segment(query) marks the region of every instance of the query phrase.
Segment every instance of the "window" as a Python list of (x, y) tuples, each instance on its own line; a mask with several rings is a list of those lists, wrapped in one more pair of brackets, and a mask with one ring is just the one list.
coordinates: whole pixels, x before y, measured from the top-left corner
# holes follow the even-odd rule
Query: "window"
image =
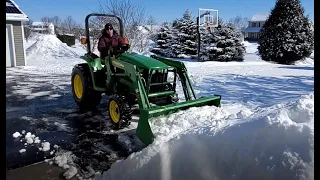
[(252, 24), (252, 27), (256, 27), (256, 23), (254, 21)]

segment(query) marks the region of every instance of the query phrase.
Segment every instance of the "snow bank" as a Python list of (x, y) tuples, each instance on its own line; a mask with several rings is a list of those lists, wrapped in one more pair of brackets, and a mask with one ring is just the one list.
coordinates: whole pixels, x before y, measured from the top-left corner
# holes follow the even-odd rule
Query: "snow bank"
[(36, 42), (29, 47), (26, 51), (27, 59), (29, 65), (39, 64), (43, 61), (50, 60), (57, 58), (75, 57), (79, 57), (79, 55), (73, 51), (72, 50), (71, 48), (64, 43), (63, 43), (54, 35), (45, 35), (41, 36), (38, 36)]
[(312, 58), (306, 58), (302, 60), (296, 62), (295, 65), (306, 66), (314, 66), (314, 59)]
[(314, 167), (314, 95), (306, 95), (295, 101), (280, 104), (261, 110), (255, 112), (245, 113), (239, 113), (246, 118), (228, 118), (228, 113), (222, 109), (213, 107), (194, 108), (176, 113), (166, 117), (161, 117), (153, 120), (152, 127), (157, 136), (155, 142), (138, 153), (134, 153), (125, 160), (119, 161), (113, 164), (110, 169), (97, 177), (97, 179), (134, 179), (252, 179), (313, 179)]
[(79, 57), (85, 54), (85, 49), (79, 45), (72, 47), (67, 46), (66, 44), (61, 42), (55, 35), (51, 35), (45, 34), (47, 35), (40, 35), (36, 37), (36, 41), (26, 50), (27, 60), (27, 66), (20, 67), (21, 69), (35, 73), (42, 73), (49, 74), (47, 73), (64, 74), (70, 74), (73, 67), (76, 64), (86, 62)]
[(258, 53), (258, 49), (257, 49), (259, 44), (257, 43), (253, 43), (246, 41), (244, 41), (242, 42), (246, 49), (246, 53), (250, 54), (254, 54)]

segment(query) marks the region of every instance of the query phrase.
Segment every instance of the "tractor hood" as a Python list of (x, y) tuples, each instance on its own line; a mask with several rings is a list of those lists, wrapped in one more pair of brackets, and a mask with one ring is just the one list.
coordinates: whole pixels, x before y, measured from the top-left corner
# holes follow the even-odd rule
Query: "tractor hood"
[(162, 63), (162, 62), (150, 57), (145, 56), (134, 53), (124, 53), (120, 55), (118, 59), (124, 61), (133, 65), (135, 65), (139, 68), (144, 69), (167, 69), (170, 67), (166, 64)]

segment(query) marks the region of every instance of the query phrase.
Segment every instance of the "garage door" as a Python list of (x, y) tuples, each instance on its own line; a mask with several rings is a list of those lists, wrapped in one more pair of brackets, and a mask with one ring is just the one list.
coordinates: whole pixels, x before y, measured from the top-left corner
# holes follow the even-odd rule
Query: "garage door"
[(13, 56), (12, 52), (11, 39), (8, 37), (10, 37), (9, 35), (10, 31), (8, 30), (10, 30), (7, 26), (6, 28), (6, 67), (12, 67), (13, 65)]

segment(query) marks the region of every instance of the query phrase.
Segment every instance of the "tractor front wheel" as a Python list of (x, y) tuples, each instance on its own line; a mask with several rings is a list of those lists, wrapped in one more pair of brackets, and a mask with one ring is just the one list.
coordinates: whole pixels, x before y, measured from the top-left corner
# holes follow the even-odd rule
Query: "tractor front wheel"
[(117, 129), (119, 129), (126, 126), (127, 125), (129, 125), (132, 119), (132, 113), (131, 108), (129, 104), (125, 99), (125, 98), (115, 94), (110, 96), (109, 99), (108, 105), (109, 115), (111, 122), (115, 127)]
[(78, 64), (73, 68), (71, 78), (72, 91), (74, 99), (78, 106), (81, 111), (90, 110), (94, 109), (99, 103), (100, 105), (101, 97), (101, 93), (97, 91), (94, 90), (93, 87), (90, 71), (88, 64)]

